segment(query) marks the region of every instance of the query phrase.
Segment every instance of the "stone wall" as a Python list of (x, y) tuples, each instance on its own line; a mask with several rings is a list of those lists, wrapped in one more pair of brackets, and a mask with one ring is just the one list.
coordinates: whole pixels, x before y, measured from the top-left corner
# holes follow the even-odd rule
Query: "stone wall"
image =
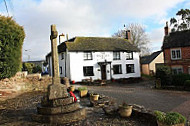
[(45, 76), (41, 77), (41, 74), (29, 74), (29, 76), (27, 72), (18, 72), (14, 77), (8, 78), (1, 80), (0, 81), (0, 97), (3, 93), (1, 92), (8, 93), (6, 92), (10, 93), (21, 92), (19, 91), (25, 92), (35, 90), (42, 91), (46, 91), (48, 85), (52, 83), (52, 78), (48, 76)]

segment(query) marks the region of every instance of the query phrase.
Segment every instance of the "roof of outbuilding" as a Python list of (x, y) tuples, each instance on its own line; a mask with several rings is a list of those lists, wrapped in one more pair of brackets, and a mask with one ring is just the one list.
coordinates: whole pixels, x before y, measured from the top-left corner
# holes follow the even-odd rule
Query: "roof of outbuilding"
[(164, 37), (163, 44), (162, 48), (164, 49), (169, 48), (184, 47), (190, 46), (190, 30), (184, 30), (186, 31), (181, 31), (173, 32), (168, 35)]
[[(140, 51), (137, 47), (132, 44), (127, 40), (122, 38), (121, 38), (103, 37), (75, 37), (71, 39), (68, 39), (70, 40), (64, 42), (59, 45), (58, 46), (58, 53), (64, 52), (66, 51), (66, 47), (70, 52), (75, 51), (131, 51), (138, 52)], [(47, 57), (51, 55), (51, 53), (50, 53), (45, 56)]]
[(141, 61), (140, 59), (141, 64), (148, 64), (152, 62), (162, 51), (159, 51), (155, 52), (150, 55), (141, 57)]

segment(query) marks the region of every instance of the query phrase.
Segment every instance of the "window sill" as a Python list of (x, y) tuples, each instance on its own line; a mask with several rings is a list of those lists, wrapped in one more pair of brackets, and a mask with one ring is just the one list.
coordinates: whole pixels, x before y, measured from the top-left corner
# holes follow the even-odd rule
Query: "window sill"
[(112, 74), (114, 75), (118, 75), (123, 73), (116, 73), (118, 74)]
[(173, 60), (182, 60), (182, 58), (178, 58), (180, 59), (170, 59)]
[(135, 60), (133, 59), (125, 59), (128, 60)]
[(125, 73), (127, 74), (131, 74), (136, 72), (132, 72), (130, 73)]

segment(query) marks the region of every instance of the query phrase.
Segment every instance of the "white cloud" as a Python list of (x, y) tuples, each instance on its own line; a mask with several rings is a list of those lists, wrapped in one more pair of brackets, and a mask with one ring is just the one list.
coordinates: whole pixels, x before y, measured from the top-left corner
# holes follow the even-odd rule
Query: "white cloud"
[[(14, 17), (18, 23), (24, 26), (26, 34), (25, 42), (23, 48), (26, 49), (31, 49), (30, 53), (28, 52), (24, 52), (23, 59), (26, 61), (29, 53), (31, 60), (44, 59), (46, 54), (50, 51), (50, 42), (49, 38), (50, 32), (50, 24), (56, 24), (59, 33), (68, 33), (69, 37), (78, 36), (111, 36), (112, 30), (117, 25), (118, 21), (124, 22), (133, 21), (132, 19), (136, 19), (142, 22), (146, 19), (149, 19), (155, 22), (162, 23), (166, 21), (160, 19), (167, 19), (166, 15), (168, 10), (174, 7), (179, 3), (185, 0), (135, 0), (103, 0), (99, 1), (79, 0), (43, 0), (39, 1), (35, 0), (12, 0), (14, 7)], [(153, 45), (157, 40), (159, 43), (162, 38), (161, 33), (158, 29), (149, 34)]]
[(150, 39), (150, 40), (152, 47), (151, 49), (153, 52), (157, 50), (160, 50), (162, 45), (164, 34), (164, 28), (158, 28), (153, 30), (149, 33)]

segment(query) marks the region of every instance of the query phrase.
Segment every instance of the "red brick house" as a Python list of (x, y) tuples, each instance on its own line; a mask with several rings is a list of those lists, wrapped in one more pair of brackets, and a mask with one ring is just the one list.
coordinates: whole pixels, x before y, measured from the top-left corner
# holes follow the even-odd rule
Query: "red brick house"
[(164, 54), (164, 63), (169, 66), (170, 66), (173, 74), (185, 73), (190, 74), (190, 30), (181, 31), (173, 32), (169, 33), (169, 29), (167, 23), (165, 29), (165, 34), (163, 42), (163, 46), (162, 47)]

